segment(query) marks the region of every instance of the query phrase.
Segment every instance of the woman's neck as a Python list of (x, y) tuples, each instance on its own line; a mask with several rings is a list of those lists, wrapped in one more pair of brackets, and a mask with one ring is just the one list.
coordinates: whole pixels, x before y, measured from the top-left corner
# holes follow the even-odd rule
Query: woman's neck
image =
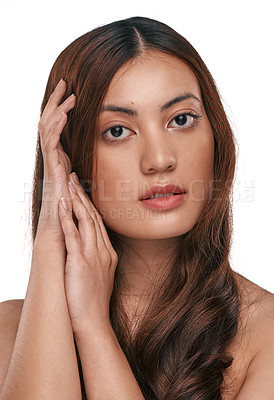
[(125, 283), (125, 289), (124, 296), (137, 299), (143, 296), (150, 295), (152, 291), (157, 290), (158, 285), (162, 284), (172, 264), (173, 255), (179, 240), (179, 237), (174, 238), (154, 240), (144, 240), (128, 238), (120, 238), (123, 243), (123, 257), (119, 264)]

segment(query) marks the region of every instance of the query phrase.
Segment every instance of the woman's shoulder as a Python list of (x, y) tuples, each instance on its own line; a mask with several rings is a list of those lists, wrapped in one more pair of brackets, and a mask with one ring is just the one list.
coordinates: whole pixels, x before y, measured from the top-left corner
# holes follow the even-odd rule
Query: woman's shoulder
[(17, 332), (22, 309), (23, 305), (23, 300), (8, 300), (0, 303), (0, 388), (1, 388), (7, 372), (8, 367), (11, 357), (14, 345)]
[[(258, 334), (258, 330), (261, 331), (263, 327), (266, 328), (274, 324), (274, 294), (257, 285), (246, 278), (236, 273), (236, 279), (238, 284), (239, 290), (241, 310), (241, 325), (243, 330), (247, 330), (252, 333), (253, 332)], [(264, 334), (262, 338), (257, 336), (258, 341), (266, 336)]]
[(17, 327), (20, 317), (24, 301), (23, 299), (17, 299), (15, 300), (8, 300), (0, 303), (0, 331), (3, 332), (7, 326), (15, 326)]
[(261, 287), (242, 276), (237, 274), (236, 279), (238, 284), (240, 303), (240, 316), (238, 333), (241, 340), (247, 343), (252, 357), (251, 363), (253, 363), (255, 359), (267, 346), (268, 348), (273, 347), (274, 352), (274, 295), (270, 292)]
[(231, 348), (234, 358), (235, 363), (233, 369), (233, 363), (230, 371), (234, 373), (230, 377), (242, 376), (239, 382), (241, 388), (236, 399), (243, 400), (251, 398), (258, 399), (264, 398), (265, 400), (274, 398), (274, 382), (273, 378), (274, 374), (274, 295), (270, 292), (264, 289), (240, 275), (237, 273), (236, 278), (239, 288), (240, 302), (240, 316), (238, 333)]
[(23, 305), (24, 300), (9, 300), (0, 303), (0, 348), (1, 350), (4, 344), (8, 345), (8, 342), (13, 342), (16, 336)]

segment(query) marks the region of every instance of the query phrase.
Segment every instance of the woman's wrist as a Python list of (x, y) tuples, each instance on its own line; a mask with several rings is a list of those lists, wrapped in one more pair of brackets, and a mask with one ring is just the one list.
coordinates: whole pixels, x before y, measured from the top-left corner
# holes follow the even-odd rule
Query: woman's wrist
[(114, 332), (110, 322), (96, 324), (95, 325), (93, 321), (88, 321), (90, 322), (84, 322), (76, 329), (74, 329), (74, 335), (77, 345), (80, 345), (84, 343), (88, 340), (88, 341), (92, 340), (95, 344), (98, 341), (103, 341), (109, 339), (113, 339), (117, 340)]
[(56, 231), (50, 227), (44, 226), (43, 228), (38, 231), (35, 237), (33, 245), (33, 250), (37, 249), (46, 248), (54, 248), (65, 249), (65, 243), (64, 236), (60, 235), (59, 232)]
[(57, 241), (63, 241), (64, 243), (64, 235), (61, 227), (57, 210), (45, 210), (41, 209), (39, 220), (36, 233), (36, 238), (40, 237), (40, 236)]
[(127, 399), (132, 398), (140, 400), (144, 400), (141, 390), (131, 369), (128, 361), (122, 349), (112, 328), (107, 324), (103, 329), (95, 327), (90, 324), (90, 328), (86, 327), (86, 330), (76, 337), (76, 343), (81, 361), (87, 397), (97, 399)]
[(58, 269), (62, 271), (62, 282), (64, 277), (63, 277), (66, 258), (66, 250), (64, 241), (60, 240), (49, 232), (44, 231), (39, 233), (36, 237), (34, 241), (32, 255), (31, 269), (36, 271), (41, 269), (49, 271), (49, 269)]

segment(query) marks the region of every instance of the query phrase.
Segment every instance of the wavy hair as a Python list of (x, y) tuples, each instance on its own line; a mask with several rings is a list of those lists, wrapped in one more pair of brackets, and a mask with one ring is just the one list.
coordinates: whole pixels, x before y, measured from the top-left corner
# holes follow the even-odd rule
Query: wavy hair
[[(122, 65), (147, 51), (156, 50), (178, 58), (186, 63), (195, 75), (199, 83), (204, 107), (211, 125), (214, 138), (214, 177), (212, 192), (192, 229), (180, 237), (180, 242), (172, 255), (172, 268), (160, 290), (153, 294), (150, 305), (140, 321), (134, 338), (130, 333), (126, 314), (123, 309), (121, 299), (123, 279), (118, 263), (110, 305), (111, 324), (146, 400), (221, 400), (224, 377), (223, 373), (234, 361), (227, 349), (237, 333), (239, 316), (239, 294), (234, 273), (230, 267), (229, 258), (232, 234), (232, 214), (231, 195), (236, 161), (235, 140), (213, 78), (198, 53), (187, 40), (165, 24), (148, 18), (134, 17), (99, 27), (77, 39), (64, 50), (57, 59), (50, 73), (41, 109), (42, 113), (50, 95), (61, 78), (67, 82), (67, 89), (64, 99), (73, 92), (77, 98), (76, 107), (68, 114), (68, 122), (61, 136), (61, 144), (71, 160), (73, 170), (77, 173), (84, 188), (90, 196), (92, 189), (91, 177), (96, 148), (97, 117), (112, 78)], [(32, 234), (35, 239), (42, 199), (43, 179), (43, 158), (38, 134), (32, 205)], [(123, 255), (123, 245), (114, 232), (107, 230), (121, 261)]]

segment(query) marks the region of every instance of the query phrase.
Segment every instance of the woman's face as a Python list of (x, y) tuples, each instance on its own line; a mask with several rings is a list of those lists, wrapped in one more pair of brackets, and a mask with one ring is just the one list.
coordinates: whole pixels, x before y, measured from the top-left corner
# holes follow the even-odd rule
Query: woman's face
[(97, 156), (97, 168), (93, 178), (96, 188), (92, 200), (102, 215), (106, 225), (112, 230), (124, 236), (139, 239), (159, 239), (175, 237), (188, 232), (194, 225), (210, 193), (213, 175), (214, 141), (211, 127), (204, 109), (199, 86), (196, 77), (185, 63), (178, 59), (155, 50), (123, 65), (115, 75), (107, 92), (99, 118), (99, 134)]

